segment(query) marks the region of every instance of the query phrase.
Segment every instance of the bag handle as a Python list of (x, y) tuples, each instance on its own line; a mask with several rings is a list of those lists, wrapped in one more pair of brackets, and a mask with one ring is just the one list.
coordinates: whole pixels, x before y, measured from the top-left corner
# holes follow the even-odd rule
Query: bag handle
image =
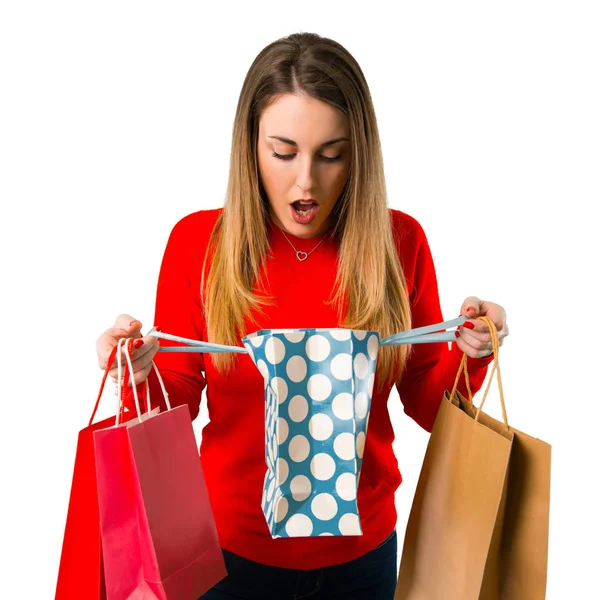
[(239, 346), (230, 346), (218, 344), (182, 337), (153, 330), (147, 335), (173, 341), (177, 341), (188, 345), (188, 347), (174, 346), (160, 347), (158, 351), (165, 352), (199, 352), (216, 353), (235, 352), (244, 354), (248, 354), (247, 349)]
[[(122, 402), (121, 376), (122, 364), (121, 348), (124, 347), (124, 351), (129, 369), (129, 373), (133, 373), (131, 358), (130, 353), (132, 349), (134, 338), (121, 338), (110, 353), (101, 383), (97, 398), (88, 424), (88, 428), (93, 423), (111, 366), (117, 356), (118, 380), (118, 387), (117, 394), (118, 400), (116, 418), (116, 425), (118, 425), (121, 414)], [(166, 405), (168, 410), (172, 409), (164, 383), (156, 364), (153, 359), (152, 364), (155, 371), (164, 396)], [(141, 419), (139, 404), (136, 386), (132, 380), (132, 385), (137, 415)], [(148, 410), (149, 413), (151, 409), (150, 386), (147, 377), (145, 380)]]
[(93, 411), (88, 424), (88, 427), (91, 426), (94, 420), (104, 388), (106, 380), (112, 364), (115, 358), (118, 349), (116, 344), (107, 360), (107, 365), (104, 372), (103, 378), (101, 382), (99, 391)]
[(385, 338), (380, 341), (380, 346), (393, 346), (407, 344), (450, 342), (455, 340), (455, 335), (454, 331), (444, 332), (440, 332), (441, 329), (447, 329), (461, 325), (466, 321), (467, 317), (461, 315), (460, 317), (440, 323), (417, 328), (394, 334)]
[[(488, 326), (490, 331), (492, 342), (494, 357), (493, 367), (481, 402), (476, 412), (475, 421), (478, 421), (480, 412), (482, 409), (488, 394), (494, 374), (496, 373), (502, 411), (503, 420), (507, 428), (511, 428), (508, 423), (505, 403), (499, 363), (499, 342), (496, 325), (491, 318), (486, 316), (476, 317), (485, 322)], [(465, 353), (462, 358), (450, 397), (451, 400), (454, 397), (461, 374), (464, 370), (467, 389), (469, 397), (469, 401), (473, 404), (473, 399), (468, 377), (467, 364), (467, 354)]]
[[(462, 325), (466, 319), (465, 315), (455, 319), (398, 333), (385, 338), (379, 342), (379, 346), (392, 346), (406, 344), (450, 342), (455, 339), (454, 331), (440, 332), (440, 330)], [(184, 343), (188, 347), (176, 346), (160, 347), (159, 352), (202, 352), (211, 353), (234, 352), (248, 355), (246, 348), (211, 343), (178, 336), (158, 331), (150, 331), (148, 335), (168, 340)]]
[[(123, 360), (119, 351), (117, 357), (118, 379), (118, 399), (115, 425), (119, 426), (122, 404), (122, 383), (121, 372), (122, 366), (121, 361)], [(133, 373), (133, 368), (130, 354), (133, 342), (133, 338), (121, 338), (118, 342), (117, 347), (123, 346), (125, 356), (129, 370), (130, 378)], [(165, 398), (167, 410), (171, 410), (171, 406), (163, 380), (153, 359), (152, 365), (156, 373)], [(132, 378), (131, 384), (133, 393), (137, 416), (140, 421), (142, 420), (136, 383)], [(147, 412), (150, 413), (151, 409), (150, 389), (149, 385), (148, 376), (145, 380), (147, 399)]]

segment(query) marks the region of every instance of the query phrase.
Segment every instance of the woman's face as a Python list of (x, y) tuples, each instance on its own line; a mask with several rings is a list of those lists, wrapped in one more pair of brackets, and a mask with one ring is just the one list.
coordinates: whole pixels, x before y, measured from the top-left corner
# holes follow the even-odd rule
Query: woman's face
[[(294, 236), (301, 238), (308, 238), (324, 233), (332, 226), (329, 217), (348, 177), (351, 162), (348, 119), (327, 103), (310, 97), (287, 94), (274, 101), (260, 117), (257, 147), (259, 174), (269, 202), (269, 211), (272, 221), (279, 227)], [(297, 212), (304, 207), (295, 203), (300, 200), (312, 201), (312, 206), (304, 205), (306, 212)]]

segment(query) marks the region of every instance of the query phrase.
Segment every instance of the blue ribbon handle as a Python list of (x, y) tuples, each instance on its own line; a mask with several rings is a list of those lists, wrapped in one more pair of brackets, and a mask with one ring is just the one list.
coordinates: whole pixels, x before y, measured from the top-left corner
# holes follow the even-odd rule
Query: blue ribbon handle
[(234, 352), (248, 354), (247, 349), (237, 346), (230, 346), (206, 342), (182, 337), (153, 330), (146, 335), (168, 340), (175, 341), (187, 344), (187, 346), (171, 346), (158, 348), (162, 352), (198, 352), (215, 353)]
[[(440, 332), (440, 330), (462, 325), (467, 317), (461, 317), (440, 323), (401, 332), (387, 337), (380, 341), (380, 346), (392, 346), (406, 344), (449, 342), (455, 340), (455, 331), (445, 332)], [(162, 352), (188, 352), (219, 353), (230, 352), (248, 354), (246, 348), (211, 343), (152, 330), (146, 335), (187, 344), (185, 346), (171, 346), (158, 348)]]
[(385, 338), (380, 341), (380, 346), (392, 346), (406, 344), (432, 343), (441, 342), (450, 342), (456, 340), (454, 331), (446, 332), (440, 332), (440, 330), (462, 325), (467, 319), (464, 315), (455, 319), (436, 324), (413, 329), (398, 333)]

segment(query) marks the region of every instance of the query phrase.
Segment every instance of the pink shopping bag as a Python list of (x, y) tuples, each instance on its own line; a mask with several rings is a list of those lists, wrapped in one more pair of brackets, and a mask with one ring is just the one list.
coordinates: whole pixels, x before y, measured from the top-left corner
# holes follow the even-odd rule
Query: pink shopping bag
[[(94, 420), (108, 374), (117, 352), (116, 346), (108, 360), (93, 412), (88, 425), (79, 432), (66, 522), (57, 581), (55, 600), (106, 600), (98, 504), (98, 496), (93, 435), (94, 431), (115, 425), (116, 419), (114, 415), (95, 424)], [(128, 412), (121, 417), (121, 421), (135, 418), (135, 413)]]
[[(205, 483), (189, 411), (187, 405), (171, 409), (162, 379), (154, 364), (169, 409), (162, 413), (140, 413), (136, 387), (133, 386), (138, 418), (115, 426), (94, 431), (94, 443), (104, 570), (107, 600), (160, 599), (195, 600), (227, 575)], [(124, 352), (132, 372), (129, 349)], [(150, 397), (146, 400), (150, 409)]]

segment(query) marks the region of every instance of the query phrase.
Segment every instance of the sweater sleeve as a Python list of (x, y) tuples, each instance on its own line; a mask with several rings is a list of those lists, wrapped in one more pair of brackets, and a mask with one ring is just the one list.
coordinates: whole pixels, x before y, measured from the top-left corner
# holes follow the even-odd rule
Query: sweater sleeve
[[(431, 431), (445, 390), (451, 391), (464, 353), (453, 341), (449, 350), (447, 343), (415, 344), (412, 348), (403, 376), (395, 383), (406, 414), (427, 431)], [(411, 230), (405, 238), (412, 243), (409, 264), (403, 264), (408, 279), (414, 281), (410, 299), (412, 322), (412, 329), (444, 321), (441, 310), (436, 273), (430, 248), (425, 234), (419, 223), (411, 217), (410, 222)], [(467, 366), (471, 390), (474, 395), (481, 387), (485, 379), (488, 364), (493, 360), (493, 355), (478, 359), (467, 357)], [(463, 396), (468, 397), (463, 374), (457, 388)]]
[[(207, 241), (199, 238), (203, 236), (197, 229), (197, 220), (188, 215), (177, 223), (172, 230), (165, 249), (159, 273), (156, 296), (154, 325), (161, 331), (183, 337), (201, 340), (204, 319), (199, 292), (191, 286), (190, 268), (201, 268), (203, 257), (197, 246), (205, 246)], [(204, 354), (194, 352), (159, 352), (155, 354), (154, 361), (162, 378), (172, 407), (188, 404), (192, 420), (198, 416), (202, 391), (206, 388)], [(148, 377), (152, 408), (160, 404), (161, 411), (167, 410), (164, 396), (153, 367)], [(123, 401), (128, 410), (135, 410), (132, 387), (128, 387)], [(136, 388), (145, 406), (145, 384), (137, 384)], [(162, 339), (159, 344), (163, 347), (181, 344)]]

